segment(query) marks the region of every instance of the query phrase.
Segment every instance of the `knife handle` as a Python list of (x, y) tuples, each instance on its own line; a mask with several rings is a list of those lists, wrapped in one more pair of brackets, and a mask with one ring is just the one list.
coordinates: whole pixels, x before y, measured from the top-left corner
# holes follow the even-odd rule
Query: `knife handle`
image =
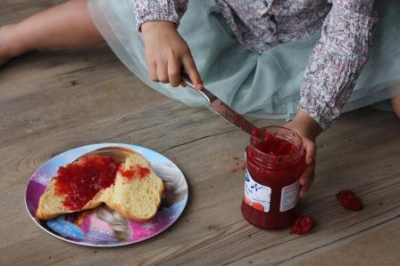
[(187, 74), (188, 73), (182, 72), (181, 77), (182, 80), (191, 88), (203, 96), (210, 104), (217, 99), (218, 99), (214, 94), (205, 88), (204, 87), (201, 89), (196, 89), (194, 85)]

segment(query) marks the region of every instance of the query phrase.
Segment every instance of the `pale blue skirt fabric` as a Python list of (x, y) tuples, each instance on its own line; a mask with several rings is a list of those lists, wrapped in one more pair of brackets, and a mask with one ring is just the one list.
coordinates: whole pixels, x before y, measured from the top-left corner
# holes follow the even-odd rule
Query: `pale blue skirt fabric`
[[(217, 9), (214, 0), (191, 0), (186, 14), (181, 22), (179, 31), (190, 47), (197, 66), (207, 88), (240, 113), (264, 118), (291, 118), (297, 111), (297, 106), (300, 99), (300, 86), (307, 63), (319, 36), (280, 45), (261, 55), (244, 49), (237, 40)], [(369, 62), (361, 74), (350, 100), (346, 105), (344, 111), (352, 110), (389, 99), (394, 95), (400, 95), (400, 89), (390, 89), (393, 85), (400, 82), (400, 0), (378, 0), (378, 11), (380, 22), (376, 32)], [(89, 11), (95, 23), (111, 48), (129, 70), (150, 87), (167, 96), (192, 106), (207, 105), (206, 101), (195, 92), (187, 88), (174, 89), (168, 85), (152, 82), (148, 77), (142, 37), (136, 28), (135, 16), (129, 0), (89, 0)]]

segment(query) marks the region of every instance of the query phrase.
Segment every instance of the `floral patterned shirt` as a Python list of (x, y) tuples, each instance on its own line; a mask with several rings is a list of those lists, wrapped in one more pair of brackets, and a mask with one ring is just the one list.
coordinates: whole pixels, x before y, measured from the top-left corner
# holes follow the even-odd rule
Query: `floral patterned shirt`
[[(357, 79), (367, 61), (374, 27), (377, 22), (374, 9), (374, 0), (255, 0), (251, 1), (243, 0), (216, 0), (222, 14), (241, 43), (247, 48), (260, 54), (279, 44), (292, 41), (321, 32), (321, 36), (310, 58), (300, 90), (300, 98), (299, 109), (307, 113), (325, 130), (340, 116), (343, 107), (348, 100), (355, 85)], [(138, 26), (147, 21), (156, 20), (172, 21), (178, 24), (187, 7), (188, 0), (131, 0), (136, 13)]]

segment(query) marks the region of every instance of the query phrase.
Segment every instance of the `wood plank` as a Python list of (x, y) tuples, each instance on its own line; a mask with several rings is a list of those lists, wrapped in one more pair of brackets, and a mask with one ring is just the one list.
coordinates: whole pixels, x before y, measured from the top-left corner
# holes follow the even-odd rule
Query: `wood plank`
[(303, 266), (304, 265), (311, 266), (324, 265), (328, 266), (333, 265), (363, 265), (367, 266), (382, 265), (400, 265), (400, 258), (392, 255), (398, 252), (398, 240), (400, 237), (400, 226), (397, 222), (393, 222), (393, 225), (381, 230), (376, 230), (348, 243), (331, 250), (327, 251), (292, 264)]
[[(191, 108), (162, 96), (144, 85), (126, 70), (105, 45), (93, 49), (55, 50), (29, 54), (0, 69), (0, 211), (0, 233), (2, 237), (0, 244), (0, 265), (249, 265), (329, 265), (333, 263), (375, 265), (379, 263), (396, 264), (400, 258), (393, 248), (400, 244), (397, 234), (400, 214), (400, 168), (398, 157), (400, 153), (400, 123), (393, 113), (366, 108), (344, 115), (333, 128), (321, 136), (318, 143), (317, 176), (311, 194), (301, 202), (302, 213), (316, 217), (317, 224), (311, 235), (301, 237), (289, 235), (288, 230), (268, 231), (256, 229), (243, 220), (239, 207), (243, 191), (243, 171), (232, 172), (233, 156), (242, 158), (248, 139), (246, 135), (202, 108)], [(190, 202), (181, 219), (169, 230), (153, 239), (127, 247), (112, 249), (85, 248), (65, 243), (45, 233), (31, 221), (25, 209), (23, 196), (28, 178), (46, 160), (66, 150), (79, 146), (101, 142), (117, 142), (138, 144), (159, 151), (175, 161), (184, 171), (190, 186)], [(59, 2), (49, 0), (19, 1), (2, 1), (0, 5), (0, 23), (7, 23)], [(342, 189), (352, 189), (363, 199), (365, 210), (355, 213), (344, 211), (333, 196)], [(285, 123), (281, 121), (252, 119), (258, 126)]]

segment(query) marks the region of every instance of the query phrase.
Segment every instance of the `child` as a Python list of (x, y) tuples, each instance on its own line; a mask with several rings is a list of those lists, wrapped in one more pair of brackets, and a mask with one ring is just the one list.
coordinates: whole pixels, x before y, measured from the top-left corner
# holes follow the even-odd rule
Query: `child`
[[(309, 166), (300, 180), (302, 187), (299, 196), (305, 196), (313, 180), (316, 137), (324, 130), (328, 129), (341, 113), (391, 98), (394, 109), (400, 115), (400, 77), (400, 22), (397, 18), (400, 8), (400, 2), (396, 0), (376, 1), (376, 7), (373, 0), (253, 0), (191, 0), (188, 8), (188, 0), (74, 0), (43, 12), (15, 25), (6, 26), (0, 29), (0, 64), (29, 50), (54, 47), (90, 46), (100, 43), (105, 39), (123, 63), (147, 85), (170, 97), (191, 105), (203, 105), (202, 98), (188, 89), (171, 89), (182, 84), (181, 71), (185, 70), (198, 89), (204, 84), (225, 102), (241, 113), (262, 117), (282, 118), (288, 117), (293, 119), (285, 126), (298, 132), (303, 138)], [(373, 31), (378, 24), (377, 11), (380, 21), (378, 29)], [(375, 43), (371, 48), (373, 34)]]

